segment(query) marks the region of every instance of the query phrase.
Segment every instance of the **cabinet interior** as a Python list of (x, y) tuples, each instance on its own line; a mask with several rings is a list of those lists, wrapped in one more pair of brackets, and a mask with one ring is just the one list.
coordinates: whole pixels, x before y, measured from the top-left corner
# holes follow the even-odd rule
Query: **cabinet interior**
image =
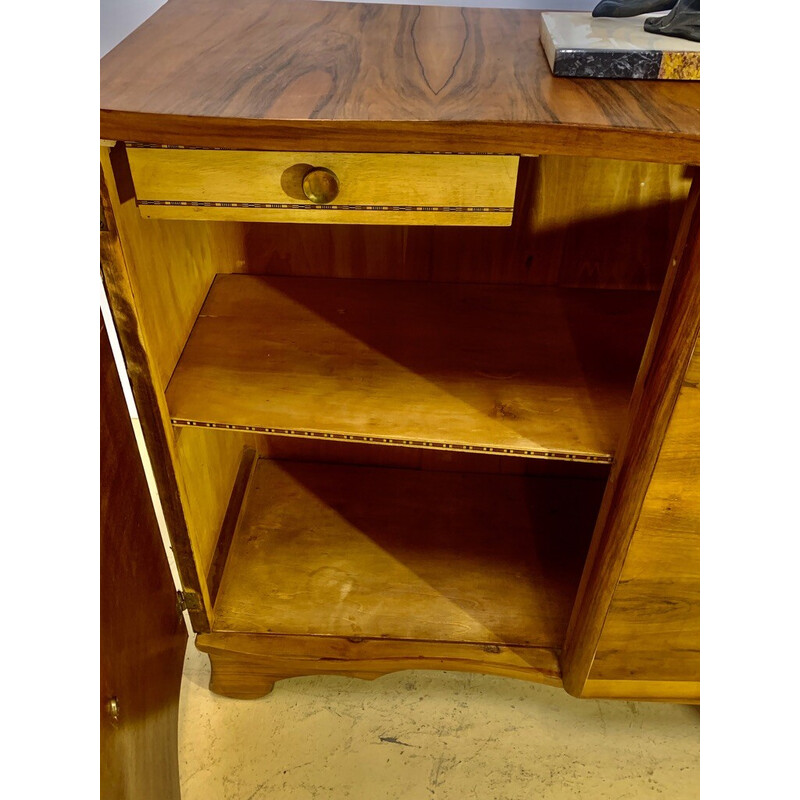
[(305, 224), (143, 219), (136, 206), (123, 145), (110, 153), (120, 203), (116, 211), (140, 328), (147, 347), (154, 385), (169, 421), (170, 446), (195, 563), (210, 603), (211, 631), (447, 641), (559, 649), (563, 640), (612, 461), (626, 424), (628, 406), (690, 183), (688, 171), (681, 166), (554, 156), (520, 158), (513, 222), (505, 228)]

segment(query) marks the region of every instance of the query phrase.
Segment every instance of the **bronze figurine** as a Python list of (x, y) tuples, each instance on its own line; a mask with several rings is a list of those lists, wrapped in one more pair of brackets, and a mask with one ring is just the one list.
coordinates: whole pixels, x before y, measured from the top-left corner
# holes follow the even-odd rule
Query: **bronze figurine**
[(696, 42), (700, 42), (700, 0), (601, 0), (591, 13), (595, 17), (627, 17), (662, 11), (671, 11), (666, 16), (647, 18), (644, 23), (644, 30), (650, 33), (681, 38)]

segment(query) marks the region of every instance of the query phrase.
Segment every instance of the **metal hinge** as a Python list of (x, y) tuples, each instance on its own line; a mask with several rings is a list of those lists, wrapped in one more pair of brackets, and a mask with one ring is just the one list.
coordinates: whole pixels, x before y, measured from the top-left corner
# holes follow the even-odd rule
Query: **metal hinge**
[(180, 616), (185, 610), (196, 611), (201, 610), (200, 597), (194, 593), (186, 593), (180, 590), (176, 592), (177, 600), (177, 610)]

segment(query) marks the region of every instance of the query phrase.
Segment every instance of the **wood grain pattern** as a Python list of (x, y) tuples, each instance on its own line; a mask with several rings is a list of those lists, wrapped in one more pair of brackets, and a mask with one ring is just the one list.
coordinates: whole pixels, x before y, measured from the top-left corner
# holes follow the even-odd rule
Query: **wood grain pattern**
[(548, 156), (537, 159), (535, 179), (529, 209), (531, 234), (525, 252), (541, 282), (564, 286), (610, 288), (661, 289), (691, 183), (691, 171), (678, 165), (658, 165), (635, 161)]
[(275, 681), (296, 676), (322, 674), (374, 679), (384, 674), (409, 669), (430, 669), (480, 672), (532, 681), (554, 686), (561, 686), (557, 652), (549, 648), (529, 648), (444, 642), (377, 640), (358, 640), (334, 637), (281, 636), (226, 633), (212, 633), (197, 636), (196, 647), (210, 655), (212, 667), (210, 690), (226, 696), (245, 699), (259, 697), (270, 692)]
[(685, 683), (683, 696), (690, 683), (696, 683), (699, 690), (700, 657), (700, 402), (698, 345), (686, 376), (669, 425), (603, 629), (589, 676), (589, 681), (673, 681)]
[(171, 0), (101, 61), (101, 137), (157, 143), (252, 149), (350, 150), (379, 152), (440, 151), (526, 154), (557, 153), (683, 163), (699, 163), (699, 84), (692, 82), (651, 82), (553, 78), (539, 42), (539, 12), (515, 10), (441, 8), (277, 0)]
[(651, 320), (654, 298), (648, 293), (602, 293), (513, 287), (231, 276), (218, 276), (166, 390), (173, 423), (231, 426), (274, 433), (369, 440), (396, 445), (478, 450), (543, 457), (610, 461), (625, 418), (630, 392)]
[[(389, 224), (510, 225), (512, 217), (518, 158), (513, 156), (493, 156), (295, 152), (265, 152), (137, 147), (128, 147), (128, 157), (141, 213), (145, 218), (258, 220), (265, 221)], [(315, 205), (304, 196), (301, 179), (311, 167), (330, 169), (339, 181), (339, 195), (329, 204)]]
[[(232, 221), (187, 220), (142, 218), (124, 144), (103, 148), (103, 272), (193, 620), (213, 661), (212, 687), (233, 696), (256, 696), (283, 676), (324, 672), (372, 677), (406, 667), (473, 669), (559, 684), (559, 654), (566, 688), (575, 695), (691, 700), (697, 687), (693, 488), (684, 489), (693, 432), (682, 423), (678, 394), (699, 327), (699, 181), (684, 204), (687, 180), (679, 165), (699, 162), (699, 87), (695, 84), (554, 79), (543, 59), (536, 12), (259, 0), (172, 0), (102, 61), (101, 135), (107, 140), (218, 149), (204, 162), (194, 150), (179, 150), (193, 167), (174, 186), (184, 186), (216, 160), (273, 158), (274, 152), (426, 155), (438, 159), (521, 155), (512, 226), (492, 229), (307, 224), (299, 237), (293, 225), (249, 223), (240, 207), (219, 213)], [(261, 452), (285, 461), (257, 462), (264, 481), (254, 478), (238, 525), (223, 525), (243, 446), (256, 440)], [(615, 459), (598, 513), (600, 481), (578, 480), (571, 469), (606, 470)], [(585, 459), (560, 465), (563, 478), (532, 474), (537, 459)], [(660, 287), (664, 285), (654, 322), (652, 295), (598, 290)], [(355, 281), (227, 275), (232, 272), (345, 277)], [(594, 517), (597, 525), (576, 597), (576, 584)], [(671, 262), (663, 257), (685, 205)], [(503, 455), (450, 452), (475, 447), (497, 448)], [(213, 615), (208, 580), (215, 586), (222, 575)], [(281, 432), (278, 439), (235, 428)], [(193, 424), (173, 431), (171, 419)]]
[[(177, 734), (179, 694), (187, 634), (182, 615), (176, 612), (175, 591), (130, 418), (106, 331), (101, 323), (100, 364), (100, 696), (100, 787), (104, 800), (135, 800), (139, 798), (180, 799)], [(118, 702), (119, 716), (110, 715), (106, 706), (113, 697)]]
[(257, 463), (257, 450), (247, 447), (243, 452), (239, 464), (235, 480), (231, 489), (228, 505), (218, 535), (211, 564), (208, 571), (209, 592), (212, 603), (216, 601), (232, 543), (237, 528), (238, 528)]
[(580, 696), (594, 660), (601, 635), (672, 413), (697, 340), (699, 329), (699, 175), (693, 185), (674, 250), (670, 267), (631, 401), (628, 427), (620, 444), (619, 457), (611, 472), (562, 654), (562, 669), (565, 688), (571, 693)]
[(188, 600), (191, 619), (194, 631), (206, 631), (210, 629), (212, 611), (205, 578), (199, 569), (198, 544), (187, 524), (184, 507), (185, 490), (177, 467), (173, 436), (155, 358), (147, 343), (142, 321), (142, 311), (137, 305), (131, 280), (130, 251), (124, 252), (118, 225), (125, 217), (108, 149), (101, 147), (101, 202), (108, 229), (100, 232), (100, 256), (102, 276), (125, 362), (142, 429), (184, 592)]
[(101, 202), (108, 230), (101, 232), (101, 267), (134, 396), (184, 590), (188, 597), (194, 630), (209, 630), (211, 612), (206, 577), (243, 446), (252, 445), (253, 435), (233, 432), (224, 437), (211, 430), (198, 430), (176, 440), (165, 408), (164, 389), (215, 274), (215, 264), (220, 270), (240, 268), (244, 263), (243, 230), (239, 224), (194, 222), (177, 225), (142, 219), (138, 213), (124, 146), (101, 148)]
[(195, 554), (201, 574), (208, 576), (236, 477), (243, 450), (255, 447), (253, 434), (197, 428), (180, 429), (180, 435), (175, 436), (174, 457), (181, 480), (184, 513), (196, 547)]
[(143, 220), (137, 210), (132, 179), (124, 145), (118, 145), (109, 152), (108, 174), (113, 176), (118, 201), (114, 209), (121, 247), (128, 265), (128, 279), (138, 308), (143, 339), (161, 385), (166, 385), (216, 273), (239, 270), (245, 265), (244, 232), (241, 224), (196, 222), (189, 224), (177, 225), (165, 222)]
[(604, 485), (603, 481), (468, 474), (262, 460), (258, 463), (231, 549), (215, 608), (215, 631), (472, 642), (557, 648), (562, 641)]

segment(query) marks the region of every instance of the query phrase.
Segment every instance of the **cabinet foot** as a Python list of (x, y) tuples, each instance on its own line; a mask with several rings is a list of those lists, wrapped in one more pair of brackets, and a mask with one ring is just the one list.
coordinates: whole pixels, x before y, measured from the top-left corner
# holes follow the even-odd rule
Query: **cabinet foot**
[(209, 685), (210, 690), (216, 694), (237, 699), (256, 699), (269, 694), (272, 690), (276, 681), (285, 676), (275, 676), (264, 671), (263, 665), (257, 660), (238, 655), (214, 654), (209, 653), (211, 664), (211, 677)]

